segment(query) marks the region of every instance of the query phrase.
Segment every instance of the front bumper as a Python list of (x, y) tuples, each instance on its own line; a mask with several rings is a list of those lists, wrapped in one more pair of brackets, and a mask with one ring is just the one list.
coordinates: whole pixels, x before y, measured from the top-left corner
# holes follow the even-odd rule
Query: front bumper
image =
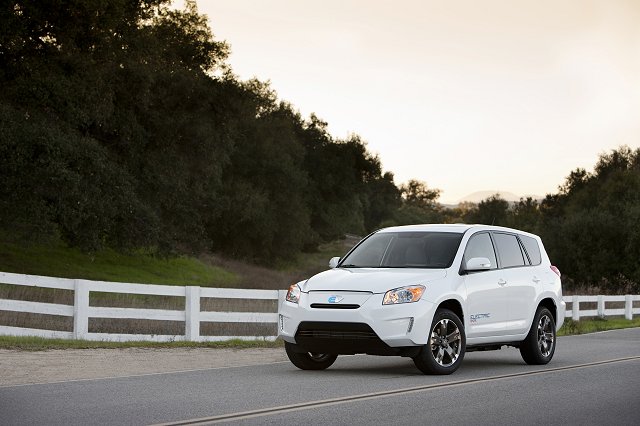
[[(278, 330), (279, 334), (285, 341), (297, 344), (296, 335), (301, 322), (310, 323), (322, 323), (363, 324), (369, 327), (382, 342), (392, 348), (419, 346), (426, 344), (428, 340), (429, 331), (436, 308), (435, 304), (422, 300), (417, 302), (394, 305), (382, 305), (383, 294), (373, 294), (358, 309), (326, 309), (310, 308), (309, 303), (309, 293), (302, 293), (298, 305), (284, 300), (279, 308), (279, 317)], [(358, 341), (351, 341), (348, 346), (355, 349), (349, 353), (371, 353), (363, 342), (361, 346), (363, 350), (358, 350)], [(305, 344), (310, 344), (307, 338)]]

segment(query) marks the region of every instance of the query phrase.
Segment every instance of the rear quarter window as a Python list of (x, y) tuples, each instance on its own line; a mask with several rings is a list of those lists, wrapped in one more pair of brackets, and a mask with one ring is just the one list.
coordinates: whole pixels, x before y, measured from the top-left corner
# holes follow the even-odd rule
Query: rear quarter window
[(522, 235), (518, 235), (528, 255), (532, 265), (537, 265), (541, 264), (541, 253), (538, 242), (535, 238), (530, 237)]

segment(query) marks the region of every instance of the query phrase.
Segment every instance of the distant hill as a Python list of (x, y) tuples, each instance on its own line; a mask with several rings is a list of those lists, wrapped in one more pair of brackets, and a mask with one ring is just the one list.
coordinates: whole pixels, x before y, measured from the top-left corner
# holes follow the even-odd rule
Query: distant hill
[(507, 191), (491, 190), (487, 190), (483, 191), (478, 191), (470, 194), (464, 197), (458, 201), (458, 203), (467, 202), (478, 203), (498, 193), (500, 197), (510, 202), (515, 202), (519, 201), (521, 197), (525, 198), (530, 196), (534, 199), (540, 200), (540, 199), (544, 198), (536, 195), (526, 195), (520, 196), (513, 193)]

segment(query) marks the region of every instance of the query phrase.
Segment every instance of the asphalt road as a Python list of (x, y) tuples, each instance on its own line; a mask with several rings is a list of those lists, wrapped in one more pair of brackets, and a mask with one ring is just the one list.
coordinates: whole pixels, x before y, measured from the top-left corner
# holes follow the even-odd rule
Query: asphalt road
[(238, 367), (115, 378), (0, 387), (0, 425), (64, 425), (113, 424), (140, 425), (179, 422), (194, 424), (216, 422), (242, 424), (337, 424), (354, 425), (423, 423), (452, 425), (491, 424), (640, 425), (640, 328), (594, 334), (560, 338), (554, 360), (546, 366), (526, 366), (515, 349), (468, 353), (460, 369), (451, 376), (425, 376), (419, 373), (410, 359), (389, 357), (357, 356), (340, 357), (330, 369), (319, 372), (300, 371), (287, 362)]

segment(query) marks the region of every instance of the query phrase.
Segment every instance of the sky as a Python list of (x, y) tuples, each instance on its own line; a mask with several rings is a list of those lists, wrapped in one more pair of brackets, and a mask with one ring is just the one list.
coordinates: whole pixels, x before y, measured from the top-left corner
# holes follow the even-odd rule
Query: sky
[(380, 157), (384, 170), (394, 172), (396, 185), (415, 178), (443, 191), (439, 201), (453, 204), (472, 192), (487, 190), (539, 196), (555, 192), (570, 171), (580, 166), (592, 171), (599, 155), (625, 144), (633, 148), (640, 146), (640, 0), (538, 0), (534, 1), (494, 0), (400, 0), (388, 1), (366, 0), (198, 0), (198, 10), (207, 15), (216, 40), (226, 40), (232, 48), (228, 63), (239, 78), (268, 80), (281, 99), (290, 102), (306, 118), (312, 113), (327, 122), (330, 133), (338, 139), (357, 133), (367, 142), (368, 149)]

